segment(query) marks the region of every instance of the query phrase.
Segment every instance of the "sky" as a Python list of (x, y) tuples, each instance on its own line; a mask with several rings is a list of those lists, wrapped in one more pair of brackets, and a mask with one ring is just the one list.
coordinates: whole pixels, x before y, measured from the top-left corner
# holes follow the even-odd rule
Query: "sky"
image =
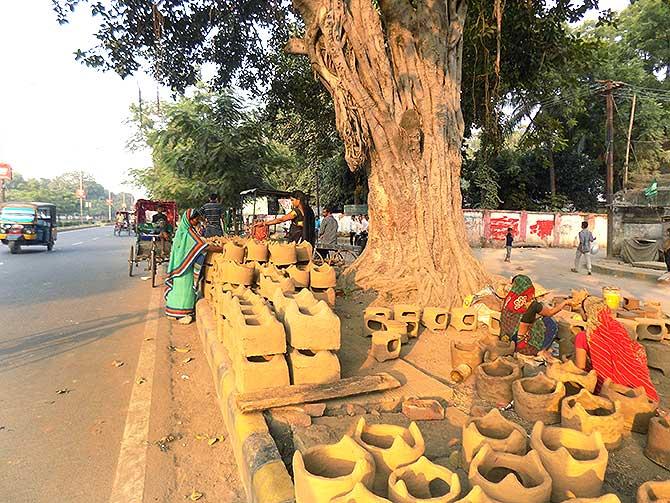
[[(155, 99), (158, 85), (149, 77), (143, 74), (123, 80), (114, 73), (102, 73), (74, 61), (73, 51), (93, 46), (96, 25), (85, 7), (78, 10), (70, 24), (59, 26), (49, 0), (0, 0), (0, 163), (7, 162), (18, 172), (27, 177), (54, 177), (67, 171), (80, 170), (91, 174), (105, 187), (115, 192), (129, 191), (141, 196), (144, 190), (129, 185), (128, 168), (145, 167), (151, 164), (150, 152), (130, 152), (124, 147), (132, 131), (125, 122), (130, 104), (137, 102), (139, 88), (144, 99)], [(628, 5), (628, 0), (601, 0), (599, 7), (620, 10)], [(160, 89), (161, 99), (169, 97), (169, 91)]]

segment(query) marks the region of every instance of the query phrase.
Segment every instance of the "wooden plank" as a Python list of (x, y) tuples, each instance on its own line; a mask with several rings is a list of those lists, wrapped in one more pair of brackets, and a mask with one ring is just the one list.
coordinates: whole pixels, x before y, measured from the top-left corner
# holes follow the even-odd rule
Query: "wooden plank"
[(397, 388), (401, 386), (400, 382), (387, 372), (365, 376), (356, 376), (339, 380), (333, 383), (321, 384), (295, 385), (268, 389), (236, 395), (236, 403), (241, 412), (250, 412), (266, 410), (271, 408), (325, 400)]

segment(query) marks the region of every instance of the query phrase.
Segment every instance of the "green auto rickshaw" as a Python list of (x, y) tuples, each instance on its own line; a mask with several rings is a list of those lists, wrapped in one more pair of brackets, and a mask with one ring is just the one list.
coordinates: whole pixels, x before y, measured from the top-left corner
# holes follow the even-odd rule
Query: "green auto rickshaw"
[(0, 204), (0, 241), (9, 246), (10, 253), (15, 254), (19, 252), (22, 246), (33, 246), (37, 245), (46, 246), (47, 250), (51, 251), (57, 238), (57, 219), (56, 206), (50, 203), (36, 202), (9, 202)]

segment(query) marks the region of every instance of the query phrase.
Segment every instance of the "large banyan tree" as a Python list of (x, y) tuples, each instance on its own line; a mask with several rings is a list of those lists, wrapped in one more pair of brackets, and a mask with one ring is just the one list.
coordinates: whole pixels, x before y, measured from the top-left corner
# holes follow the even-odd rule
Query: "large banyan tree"
[[(346, 161), (351, 170), (368, 170), (370, 231), (368, 246), (349, 271), (359, 286), (373, 289), (390, 298), (450, 306), (486, 283), (486, 273), (472, 254), (466, 238), (460, 189), (461, 151), (465, 125), (461, 104), (462, 72), (468, 2), (464, 0), (293, 0), (292, 4), (279, 0), (162, 0), (151, 3), (144, 0), (111, 0), (105, 3), (83, 0), (52, 0), (61, 23), (78, 4), (89, 4), (92, 14), (100, 20), (97, 48), (77, 52), (77, 58), (86, 64), (128, 76), (142, 67), (150, 69), (157, 79), (179, 92), (197, 81), (202, 63), (216, 64), (215, 84), (224, 85), (233, 81), (248, 88), (269, 78), (270, 68), (264, 63), (269, 39), (285, 38), (287, 51), (307, 58), (314, 73), (331, 95), (336, 114), (336, 126), (344, 144)], [(517, 73), (527, 70), (529, 79), (537, 73), (536, 65), (551, 58), (546, 49), (561, 43), (564, 32), (563, 21), (577, 19), (596, 0), (585, 0), (577, 9), (567, 0), (506, 0), (512, 5), (505, 8), (505, 0), (475, 0), (469, 8), (476, 14), (476, 39), (481, 46), (471, 65), (469, 103), (477, 96), (488, 106), (508, 90), (500, 83), (501, 61), (514, 60)], [(517, 47), (504, 48), (503, 23), (516, 27), (509, 41), (525, 32)], [(524, 59), (534, 38), (541, 40), (533, 57)], [(302, 28), (293, 34), (288, 30), (296, 24)], [(503, 16), (507, 10), (514, 12), (512, 20)]]

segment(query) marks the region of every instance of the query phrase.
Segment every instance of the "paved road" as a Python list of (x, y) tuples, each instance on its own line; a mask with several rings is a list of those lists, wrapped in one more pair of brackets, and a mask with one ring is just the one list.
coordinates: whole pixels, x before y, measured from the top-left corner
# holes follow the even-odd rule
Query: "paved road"
[[(0, 246), (0, 502), (107, 501), (110, 496), (126, 420), (126, 411), (135, 380), (135, 371), (146, 322), (151, 288), (146, 281), (128, 277), (126, 260), (132, 238), (112, 236), (111, 227), (62, 232), (52, 253), (41, 247), (27, 248), (20, 254), (11, 256), (6, 246)], [(125, 364), (118, 368), (112, 365), (115, 359)], [(63, 388), (71, 391), (57, 395)]]

